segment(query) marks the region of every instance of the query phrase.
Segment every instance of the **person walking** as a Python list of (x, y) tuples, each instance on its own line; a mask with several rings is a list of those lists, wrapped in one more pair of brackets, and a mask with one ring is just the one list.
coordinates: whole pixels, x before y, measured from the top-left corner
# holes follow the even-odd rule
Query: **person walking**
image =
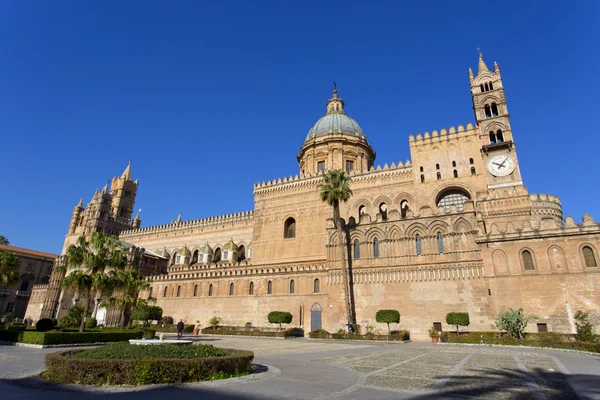
[(184, 327), (184, 324), (182, 320), (180, 319), (176, 326), (177, 330), (177, 339), (180, 339), (182, 336), (183, 331)]

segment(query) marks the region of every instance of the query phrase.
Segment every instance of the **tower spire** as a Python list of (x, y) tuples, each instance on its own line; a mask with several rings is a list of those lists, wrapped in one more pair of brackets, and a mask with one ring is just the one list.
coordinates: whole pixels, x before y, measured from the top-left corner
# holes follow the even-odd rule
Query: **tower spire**
[(121, 176), (121, 178), (123, 178), (126, 180), (132, 180), (131, 167), (131, 162), (130, 160), (126, 168)]
[(344, 103), (342, 99), (338, 97), (337, 88), (337, 84), (335, 80), (334, 82), (334, 86), (332, 98), (328, 100), (327, 105), (327, 110), (326, 114), (344, 114)]
[(478, 75), (482, 73), (483, 72), (487, 72), (489, 71), (483, 59), (482, 53), (479, 50), (479, 58), (478, 71)]
[(76, 207), (84, 208), (83, 207), (83, 200), (81, 197), (80, 200)]

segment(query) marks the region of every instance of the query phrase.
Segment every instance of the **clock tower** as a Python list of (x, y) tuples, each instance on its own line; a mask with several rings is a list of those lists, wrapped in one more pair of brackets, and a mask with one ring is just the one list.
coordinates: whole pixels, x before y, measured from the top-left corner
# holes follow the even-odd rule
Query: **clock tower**
[(493, 72), (488, 69), (480, 52), (477, 76), (474, 76), (473, 71), (469, 69), (470, 86), (476, 122), (480, 132), (482, 158), (487, 170), (488, 180), (488, 189), (506, 187), (519, 186), (523, 184), (519, 168), (515, 144), (513, 140), (502, 79), (499, 66), (495, 63)]

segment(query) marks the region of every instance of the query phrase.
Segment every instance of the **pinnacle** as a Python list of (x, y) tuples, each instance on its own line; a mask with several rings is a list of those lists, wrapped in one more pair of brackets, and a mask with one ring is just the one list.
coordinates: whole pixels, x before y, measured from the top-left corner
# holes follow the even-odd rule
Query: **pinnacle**
[(121, 176), (121, 178), (123, 178), (126, 180), (132, 180), (131, 167), (131, 162), (130, 160), (126, 168)]
[(478, 71), (478, 75), (482, 73), (483, 72), (487, 72), (489, 71), (483, 59), (482, 53), (480, 51), (479, 54), (479, 58)]
[(82, 197), (76, 207), (80, 207), (83, 208), (83, 200)]

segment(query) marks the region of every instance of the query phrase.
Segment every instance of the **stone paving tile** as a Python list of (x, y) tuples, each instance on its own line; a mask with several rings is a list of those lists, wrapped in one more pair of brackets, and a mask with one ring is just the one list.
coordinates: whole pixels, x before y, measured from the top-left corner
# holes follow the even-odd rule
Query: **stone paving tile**
[(416, 391), (427, 391), (432, 390), (436, 382), (434, 379), (412, 378), (400, 376), (394, 376), (372, 375), (367, 377), (366, 384), (370, 386), (376, 386), (399, 389), (404, 389)]
[(560, 371), (554, 360), (548, 356), (539, 354), (535, 355), (527, 355), (519, 357), (523, 363), (547, 397), (553, 399), (572, 399), (577, 398), (576, 394), (568, 382), (566, 377)]
[(497, 399), (524, 400), (533, 399), (527, 387), (522, 382), (522, 380), (512, 379), (488, 379), (481, 377), (472, 376), (468, 377), (452, 378), (446, 385), (441, 392), (443, 394), (459, 394), (463, 396), (474, 397), (481, 397)]

